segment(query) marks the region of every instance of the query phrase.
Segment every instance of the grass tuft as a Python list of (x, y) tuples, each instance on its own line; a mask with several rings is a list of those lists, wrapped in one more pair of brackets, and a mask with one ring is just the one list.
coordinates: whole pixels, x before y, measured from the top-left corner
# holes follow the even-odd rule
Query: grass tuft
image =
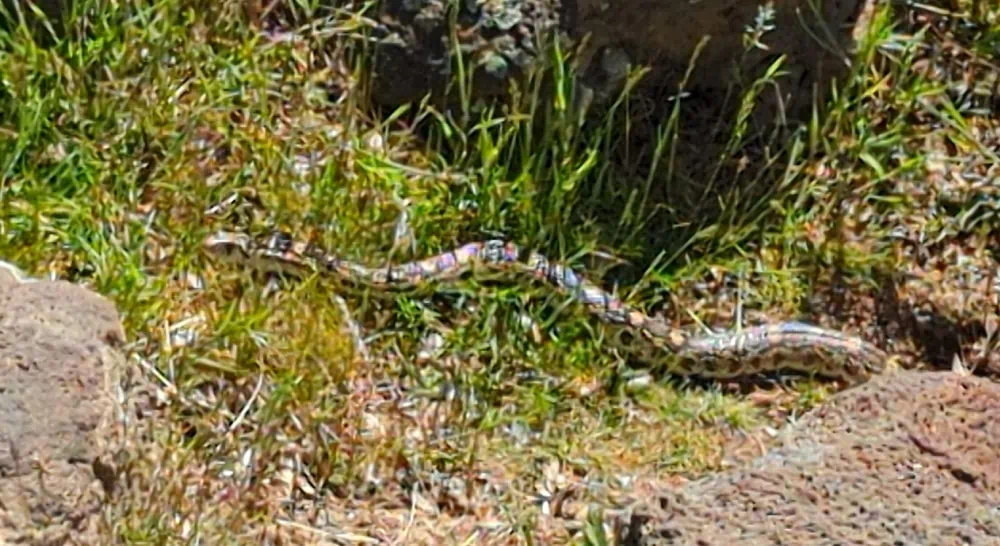
[[(620, 97), (594, 119), (580, 122), (571, 53), (555, 45), (540, 72), (521, 84), (505, 107), (476, 105), (470, 97), (468, 59), (457, 59), (457, 110), (444, 112), (424, 100), (376, 118), (368, 107), (366, 17), (298, 1), (293, 8), (314, 17), (282, 41), (258, 34), (239, 3), (80, 1), (59, 21), (7, 12), (0, 33), (0, 256), (37, 276), (55, 276), (88, 285), (118, 304), (131, 342), (130, 359), (152, 395), (152, 412), (128, 468), (131, 484), (109, 511), (104, 530), (114, 543), (256, 543), (265, 538), (406, 543), (610, 543), (595, 507), (615, 505), (641, 482), (666, 482), (721, 469), (738, 444), (821, 403), (836, 387), (809, 377), (769, 377), (758, 383), (705, 382), (667, 376), (618, 356), (601, 326), (548, 286), (506, 279), (467, 279), (401, 294), (378, 293), (317, 276), (268, 289), (262, 277), (209, 260), (199, 249), (205, 235), (236, 222), (255, 233), (278, 227), (352, 260), (373, 266), (442, 252), (470, 240), (501, 236), (574, 265), (641, 308), (665, 313), (678, 328), (731, 327), (739, 307), (746, 323), (799, 318), (854, 332), (905, 356), (911, 365), (949, 366), (952, 355), (996, 366), (979, 339), (994, 314), (981, 272), (996, 266), (998, 239), (996, 104), (998, 13), (983, 2), (959, 2), (951, 8), (884, 6), (852, 59), (853, 70), (803, 128), (764, 132), (753, 123), (759, 97), (785, 81), (785, 59), (773, 59), (764, 76), (735, 91), (736, 120), (701, 179), (687, 177), (683, 143), (697, 104), (683, 82), (640, 153), (629, 148), (643, 108), (665, 97), (642, 95), (643, 69), (633, 70)], [(206, 212), (212, 204), (250, 189), (265, 206), (264, 212), (225, 219)], [(927, 340), (926, 312), (951, 325), (946, 344)], [(394, 247), (394, 231), (404, 213), (413, 244)], [(746, 46), (766, 43), (770, 32), (764, 12)], [(980, 294), (957, 305), (947, 294)], [(734, 168), (755, 159), (759, 169)]]

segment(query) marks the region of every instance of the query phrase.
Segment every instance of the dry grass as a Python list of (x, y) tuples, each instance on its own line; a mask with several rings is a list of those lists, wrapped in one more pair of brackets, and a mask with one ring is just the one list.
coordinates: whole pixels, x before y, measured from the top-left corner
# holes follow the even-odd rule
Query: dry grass
[[(919, 7), (884, 13), (858, 57), (858, 68), (815, 124), (785, 141), (774, 190), (743, 214), (721, 214), (703, 226), (679, 226), (662, 248), (669, 260), (658, 260), (635, 229), (612, 230), (589, 213), (596, 203), (626, 202), (611, 181), (616, 171), (600, 150), (615, 134), (578, 131), (569, 113), (550, 108), (540, 134), (521, 115), (537, 96), (466, 128), (444, 116), (429, 116), (431, 147), (416, 137), (406, 115), (391, 121), (371, 119), (357, 85), (365, 65), (350, 46), (357, 29), (341, 19), (301, 30), (296, 40), (274, 42), (254, 34), (233, 4), (197, 8), (179, 0), (155, 3), (79, 2), (67, 36), (45, 46), (22, 28), (0, 34), (0, 256), (36, 275), (52, 274), (88, 285), (116, 301), (125, 320), (144, 418), (136, 427), (128, 486), (106, 514), (109, 542), (136, 544), (214, 543), (531, 544), (600, 541), (600, 518), (588, 516), (588, 507), (623, 504), (637, 480), (675, 481), (722, 468), (724, 455), (761, 448), (762, 424), (777, 425), (822, 401), (837, 386), (808, 378), (774, 378), (770, 385), (693, 384), (622, 362), (603, 342), (598, 324), (544, 286), (470, 280), (413, 293), (388, 295), (351, 290), (328, 279), (310, 278), (268, 294), (260, 278), (207, 260), (199, 251), (200, 239), (223, 224), (204, 210), (239, 188), (254, 188), (271, 211), (253, 227), (280, 226), (352, 259), (375, 265), (387, 261), (400, 198), (410, 199), (409, 222), (421, 257), (496, 232), (581, 266), (591, 250), (618, 251), (651, 269), (630, 271), (641, 280), (629, 302), (662, 307), (681, 326), (730, 325), (739, 298), (747, 321), (799, 317), (857, 332), (905, 356), (911, 365), (948, 366), (956, 354), (977, 369), (1000, 370), (995, 344), (999, 193), (997, 189), (997, 97), (993, 92), (1000, 55), (999, 13), (965, 5), (954, 15)], [(669, 225), (671, 211), (649, 206), (627, 222)], [(370, 357), (360, 355), (345, 327), (353, 320), (364, 330)], [(443, 341), (437, 354), (421, 359), (421, 344), (436, 334)], [(313, 48), (321, 35), (336, 37), (323, 54)], [(343, 294), (350, 317), (332, 299)]]

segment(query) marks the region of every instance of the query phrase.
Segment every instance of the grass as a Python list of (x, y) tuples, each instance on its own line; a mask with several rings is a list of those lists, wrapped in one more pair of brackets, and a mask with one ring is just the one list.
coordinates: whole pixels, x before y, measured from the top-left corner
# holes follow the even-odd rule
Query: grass
[[(736, 384), (691, 382), (618, 359), (597, 322), (544, 285), (471, 279), (410, 293), (382, 295), (316, 276), (269, 293), (260, 277), (205, 259), (199, 241), (224, 224), (205, 209), (238, 189), (254, 188), (268, 208), (252, 228), (280, 227), (370, 266), (386, 263), (404, 198), (417, 257), (496, 233), (591, 271), (594, 278), (629, 280), (628, 302), (665, 312), (679, 327), (730, 326), (739, 299), (748, 321), (799, 317), (858, 333), (906, 356), (910, 364), (949, 365), (954, 355), (989, 368), (991, 301), (982, 272), (997, 268), (996, 98), (985, 85), (1000, 62), (996, 9), (966, 1), (954, 13), (922, 7), (884, 9), (856, 58), (855, 69), (808, 127), (770, 142), (770, 166), (744, 185), (721, 184), (728, 170), (716, 171), (715, 188), (690, 208), (654, 202), (649, 190), (685, 186), (673, 173), (681, 106), (664, 122), (637, 184), (623, 183), (612, 153), (632, 101), (623, 100), (595, 124), (581, 129), (571, 108), (573, 87), (557, 77), (555, 91), (530, 86), (505, 110), (475, 110), (467, 100), (457, 117), (423, 104), (375, 118), (365, 106), (367, 52), (357, 46), (359, 19), (343, 13), (300, 30), (297, 41), (271, 42), (254, 33), (233, 2), (208, 8), (176, 0), (153, 3), (80, 1), (62, 38), (16, 25), (0, 35), (0, 256), (37, 276), (53, 275), (91, 286), (117, 303), (130, 339), (130, 361), (159, 403), (127, 469), (131, 483), (109, 510), (104, 531), (118, 544), (253, 543), (278, 535), (291, 542), (544, 543), (600, 540), (600, 517), (588, 516), (589, 504), (612, 505), (638, 481), (667, 483), (723, 468), (726, 451), (769, 424), (779, 424), (822, 402), (837, 386), (817, 378), (788, 377), (750, 393)], [(363, 328), (371, 358), (361, 358), (345, 328), (353, 320)], [(749, 137), (736, 131), (725, 152), (731, 160), (750, 153)], [(882, 310), (886, 290), (895, 304), (920, 320)], [(441, 339), (437, 355), (419, 359), (422, 342)], [(927, 317), (949, 324), (928, 341)], [(331, 35), (328, 57), (309, 51)], [(632, 264), (608, 268), (606, 254)], [(346, 298), (348, 317), (333, 295)], [(566, 70), (556, 55), (550, 70)], [(906, 16), (935, 24), (906, 24)]]

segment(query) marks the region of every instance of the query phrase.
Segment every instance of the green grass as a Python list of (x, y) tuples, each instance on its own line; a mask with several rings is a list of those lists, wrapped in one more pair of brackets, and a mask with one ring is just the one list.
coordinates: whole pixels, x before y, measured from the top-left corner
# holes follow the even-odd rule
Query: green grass
[[(252, 228), (280, 227), (354, 260), (378, 266), (388, 260), (401, 197), (406, 199), (418, 257), (496, 233), (590, 271), (594, 278), (631, 280), (620, 292), (641, 308), (664, 311), (680, 327), (730, 327), (739, 298), (748, 320), (804, 318), (864, 335), (926, 365), (918, 340), (901, 326), (889, 333), (874, 304), (893, 275), (926, 273), (920, 259), (893, 235), (905, 227), (945, 262), (957, 247), (995, 266), (998, 233), (996, 185), (953, 178), (929, 186), (935, 166), (986, 176), (996, 172), (995, 97), (956, 100), (957, 73), (928, 79), (914, 67), (942, 37), (902, 26), (901, 13), (883, 12), (856, 58), (856, 67), (810, 126), (770, 142), (771, 162), (756, 181), (724, 185), (725, 169), (715, 173), (717, 187), (691, 206), (653, 202), (650, 187), (691, 184), (673, 177), (677, 118), (664, 120), (643, 175), (624, 183), (612, 155), (629, 101), (584, 130), (576, 122), (568, 79), (556, 78), (556, 91), (531, 86), (507, 108), (448, 115), (423, 104), (376, 119), (364, 108), (365, 51), (355, 46), (360, 23), (344, 14), (301, 31), (301, 43), (272, 43), (254, 34), (233, 2), (210, 8), (173, 0), (154, 3), (80, 1), (65, 36), (54, 38), (16, 26), (0, 36), (0, 256), (37, 276), (54, 275), (87, 285), (117, 303), (131, 342), (130, 362), (163, 402), (127, 469), (132, 481), (110, 510), (105, 531), (121, 544), (256, 543), (264, 535), (283, 535), (293, 542), (365, 535), (389, 541), (408, 530), (411, 543), (548, 543), (581, 540), (587, 502), (608, 503), (633, 480), (665, 480), (721, 469), (724, 445), (821, 403), (835, 386), (819, 379), (787, 377), (763, 406), (731, 385), (690, 382), (618, 359), (598, 323), (549, 287), (521, 282), (464, 281), (405, 294), (382, 295), (314, 277), (266, 294), (260, 277), (209, 261), (200, 251), (201, 238), (226, 224), (204, 210), (240, 188), (254, 188), (269, 209)], [(996, 11), (966, 3), (950, 20), (965, 55), (995, 79), (999, 60)], [(539, 491), (568, 490), (579, 525), (544, 514)], [(307, 51), (325, 33), (337, 37), (329, 47), (352, 68), (342, 73)], [(353, 319), (365, 330), (372, 359), (360, 359), (343, 327)], [(950, 316), (962, 331), (978, 332), (985, 317), (975, 305)], [(435, 332), (444, 339), (438, 356), (419, 362), (420, 341)], [(752, 152), (738, 131), (724, 153), (732, 160)], [(606, 271), (601, 252), (632, 263)], [(349, 90), (338, 103), (327, 96), (330, 82)], [(299, 173), (311, 154), (321, 154), (324, 163)], [(346, 297), (350, 318), (333, 302), (334, 292)], [(974, 359), (977, 348), (969, 339), (963, 358)], [(549, 70), (567, 69), (555, 53)], [(942, 277), (968, 264), (955, 261)]]

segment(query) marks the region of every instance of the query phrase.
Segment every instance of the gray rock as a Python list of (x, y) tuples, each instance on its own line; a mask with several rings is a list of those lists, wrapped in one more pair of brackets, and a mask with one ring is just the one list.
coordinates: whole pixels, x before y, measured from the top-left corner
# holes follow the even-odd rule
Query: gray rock
[[(457, 55), (461, 55), (466, 71), (474, 74), (473, 100), (506, 95), (508, 82), (522, 77), (538, 59), (539, 52), (544, 51), (545, 42), (560, 32), (560, 14), (563, 10), (560, 0), (507, 0), (453, 3), (442, 0), (386, 0), (380, 4), (377, 20), (379, 25), (375, 32), (377, 59), (373, 74), (373, 97), (376, 102), (392, 106), (419, 100), (428, 93), (440, 97), (455, 73)], [(449, 3), (458, 9), (452, 26)]]
[[(762, 74), (779, 55), (788, 55), (779, 93), (772, 86), (764, 95), (758, 116), (796, 118), (809, 113), (815, 85), (824, 94), (831, 78), (840, 77), (847, 71), (850, 55), (878, 0), (840, 0), (823, 2), (818, 14), (806, 0), (773, 1), (773, 10), (762, 9), (763, 2), (738, 2), (715, 0), (651, 3), (645, 0), (575, 0), (505, 0), (463, 3), (452, 29), (447, 3), (440, 0), (385, 0), (378, 13), (379, 63), (375, 73), (375, 98), (380, 103), (395, 105), (419, 99), (428, 92), (439, 93), (452, 75), (455, 50), (450, 38), (454, 29), (463, 57), (476, 71), (474, 97), (502, 96), (510, 80), (522, 77), (556, 34), (581, 44), (588, 38), (580, 59), (584, 84), (595, 89), (598, 102), (613, 100), (624, 84), (623, 63), (648, 65), (651, 69), (646, 78), (660, 88), (675, 91), (700, 41), (707, 35), (710, 40), (700, 53), (687, 87), (719, 91), (731, 83), (737, 62), (747, 82)], [(767, 46), (745, 53), (745, 32), (756, 26), (769, 28), (760, 41)], [(498, 70), (502, 60), (512, 70)], [(608, 59), (620, 60), (608, 66)]]
[(947, 372), (902, 372), (881, 376), (861, 386), (843, 392), (783, 431), (775, 449), (744, 467), (715, 475), (681, 488), (653, 488), (637, 495), (641, 500), (620, 532), (620, 544), (643, 545), (729, 544), (735, 545), (792, 544), (796, 545), (865, 544), (1000, 544), (1000, 385), (983, 378)]
[[(635, 63), (651, 66), (651, 71), (647, 77), (674, 93), (700, 41), (707, 35), (710, 39), (699, 55), (686, 88), (720, 90), (732, 83), (733, 67), (738, 65), (745, 74), (747, 83), (762, 74), (774, 59), (783, 54), (789, 56), (785, 67), (791, 74), (782, 78), (780, 103), (772, 88), (762, 98), (769, 117), (776, 117), (782, 107), (792, 118), (807, 113), (813, 97), (812, 87), (817, 84), (821, 93), (828, 91), (830, 78), (843, 76), (848, 68), (849, 56), (859, 37), (868, 27), (870, 14), (880, 0), (832, 0), (816, 3), (799, 0), (775, 0), (766, 25), (771, 28), (760, 40), (768, 49), (755, 48), (744, 58), (746, 30), (764, 22), (762, 7), (766, 2), (733, 2), (728, 0), (680, 1), (651, 3), (645, 0), (577, 0), (572, 36), (579, 38), (591, 34), (588, 56), (598, 54), (606, 47), (617, 47), (627, 52)], [(814, 12), (810, 4), (820, 4), (821, 13)]]
[(82, 287), (63, 281), (19, 281), (8, 268), (0, 269), (0, 451), (0, 544), (39, 544), (92, 543), (95, 521), (106, 488), (114, 487), (106, 450), (105, 435), (113, 421), (115, 404), (113, 387), (124, 362), (119, 349), (125, 336), (115, 307), (106, 299)]

